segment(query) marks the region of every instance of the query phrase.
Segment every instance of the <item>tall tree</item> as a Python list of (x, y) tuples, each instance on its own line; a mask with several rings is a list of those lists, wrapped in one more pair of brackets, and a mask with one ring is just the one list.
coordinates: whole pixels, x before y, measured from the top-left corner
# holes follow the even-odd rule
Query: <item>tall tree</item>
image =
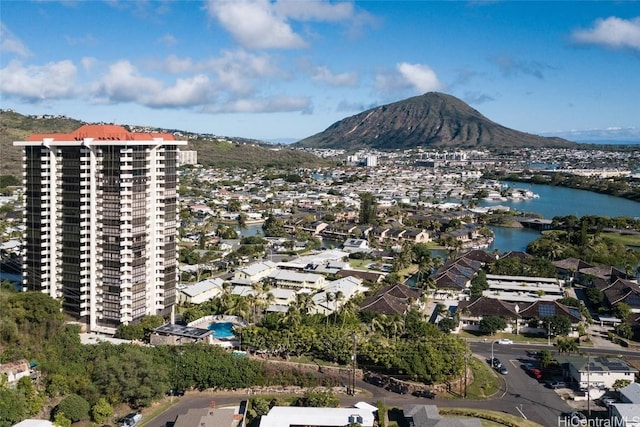
[(359, 224), (375, 224), (377, 216), (377, 202), (375, 197), (372, 193), (368, 192), (360, 193), (360, 201)]

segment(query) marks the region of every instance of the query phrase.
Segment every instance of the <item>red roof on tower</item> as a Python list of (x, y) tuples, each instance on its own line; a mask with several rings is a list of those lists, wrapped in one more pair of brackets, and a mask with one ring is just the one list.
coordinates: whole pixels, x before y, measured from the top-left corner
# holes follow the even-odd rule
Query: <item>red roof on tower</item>
[(155, 138), (161, 138), (165, 140), (175, 140), (174, 135), (167, 133), (140, 133), (127, 131), (124, 127), (116, 125), (84, 125), (70, 133), (34, 134), (28, 137), (28, 141), (40, 141), (46, 138), (50, 138), (56, 141), (81, 141), (87, 138), (92, 138), (96, 140), (130, 141), (137, 140), (151, 140)]

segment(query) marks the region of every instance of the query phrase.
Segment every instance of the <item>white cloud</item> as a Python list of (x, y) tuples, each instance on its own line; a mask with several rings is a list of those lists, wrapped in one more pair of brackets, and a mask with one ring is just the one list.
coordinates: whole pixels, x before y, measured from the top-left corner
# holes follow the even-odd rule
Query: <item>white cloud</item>
[(334, 74), (328, 67), (324, 66), (316, 66), (311, 72), (311, 77), (313, 81), (325, 83), (331, 86), (338, 87), (343, 87), (352, 86), (356, 84), (358, 80), (358, 76), (354, 73), (342, 73)]
[(0, 69), (0, 93), (4, 96), (14, 96), (32, 102), (37, 102), (51, 99), (70, 98), (76, 94), (76, 67), (71, 61), (66, 60), (57, 62), (53, 62), (40, 66), (24, 66), (18, 61), (12, 61), (4, 68)]
[(89, 72), (92, 71), (98, 62), (97, 58), (91, 57), (83, 57), (80, 61), (85, 72)]
[(302, 1), (280, 0), (276, 1), (266, 0), (239, 0), (231, 1), (209, 0), (206, 7), (210, 16), (218, 21), (243, 47), (253, 49), (294, 49), (307, 47), (307, 43), (293, 28), (294, 22), (326, 22), (335, 23), (346, 22), (348, 33), (357, 34), (365, 25), (374, 23), (374, 19), (369, 14), (355, 10), (354, 2), (348, 1), (331, 2), (324, 0), (306, 0)]
[(310, 99), (306, 97), (298, 97), (277, 96), (266, 98), (246, 98), (231, 100), (219, 104), (206, 107), (204, 111), (210, 113), (269, 113), (278, 112), (309, 111), (311, 104)]
[(609, 17), (605, 19), (598, 19), (590, 29), (582, 30), (575, 30), (572, 34), (573, 40), (580, 43), (602, 45), (611, 48), (621, 49), (626, 48), (640, 50), (640, 17), (627, 20), (615, 17)]
[(97, 41), (91, 34), (87, 34), (86, 36), (82, 37), (74, 37), (66, 35), (65, 39), (69, 45), (73, 46), (78, 45), (94, 45), (98, 42)]
[(157, 42), (165, 46), (166, 47), (170, 47), (175, 46), (178, 42), (177, 38), (174, 36), (170, 34), (165, 34), (165, 35), (157, 39)]
[(191, 58), (180, 58), (174, 55), (169, 55), (165, 60), (163, 64), (163, 69), (167, 72), (172, 74), (176, 74), (188, 72), (192, 71), (196, 68)]
[(402, 77), (412, 86), (421, 93), (438, 90), (442, 88), (442, 84), (438, 79), (436, 74), (428, 65), (418, 64), (411, 64), (405, 62), (397, 64), (397, 68)]
[(317, 21), (336, 22), (350, 19), (354, 14), (354, 8), (352, 3), (347, 2), (331, 3), (323, 1), (278, 1), (272, 5), (274, 9), (280, 16), (286, 16), (295, 20), (308, 21)]
[(95, 87), (95, 94), (101, 97), (104, 102), (135, 102), (151, 107), (185, 107), (205, 104), (211, 95), (212, 87), (210, 80), (206, 75), (198, 75), (184, 79), (179, 79), (171, 86), (165, 87), (161, 81), (148, 77), (141, 76), (137, 69), (127, 61), (119, 61), (109, 67), (109, 71)]
[(15, 36), (3, 23), (0, 23), (0, 51), (13, 53), (23, 58), (31, 55), (29, 50), (20, 39)]
[(286, 16), (278, 15), (269, 0), (261, 0), (251, 1), (247, 0), (231, 1), (222, 1), (210, 0), (207, 4), (207, 9), (211, 16), (217, 19), (224, 28), (231, 33), (242, 46), (249, 48), (304, 48), (306, 44), (300, 36), (295, 33), (287, 21)]

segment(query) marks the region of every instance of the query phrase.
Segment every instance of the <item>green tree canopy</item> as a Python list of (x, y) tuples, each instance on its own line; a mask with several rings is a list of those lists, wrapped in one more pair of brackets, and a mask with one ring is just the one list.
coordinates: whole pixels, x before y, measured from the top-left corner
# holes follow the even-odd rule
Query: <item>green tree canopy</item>
[(507, 323), (505, 318), (498, 316), (484, 316), (479, 323), (479, 329), (483, 334), (492, 335), (499, 331), (507, 328)]

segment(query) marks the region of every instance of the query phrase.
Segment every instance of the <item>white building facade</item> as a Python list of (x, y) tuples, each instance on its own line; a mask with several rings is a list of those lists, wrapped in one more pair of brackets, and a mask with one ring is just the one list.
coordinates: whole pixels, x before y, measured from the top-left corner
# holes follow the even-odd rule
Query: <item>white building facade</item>
[(177, 222), (177, 147), (188, 142), (175, 140), (171, 134), (132, 133), (116, 125), (85, 125), (70, 134), (34, 134), (26, 141), (15, 141), (14, 145), (24, 147), (23, 166), (23, 183), (25, 187), (24, 221), (26, 252), (23, 260), (24, 290), (42, 291), (61, 301), (64, 312), (86, 324), (90, 331), (113, 332), (121, 324), (128, 324), (146, 315), (170, 313), (176, 301), (177, 261), (176, 250)]

